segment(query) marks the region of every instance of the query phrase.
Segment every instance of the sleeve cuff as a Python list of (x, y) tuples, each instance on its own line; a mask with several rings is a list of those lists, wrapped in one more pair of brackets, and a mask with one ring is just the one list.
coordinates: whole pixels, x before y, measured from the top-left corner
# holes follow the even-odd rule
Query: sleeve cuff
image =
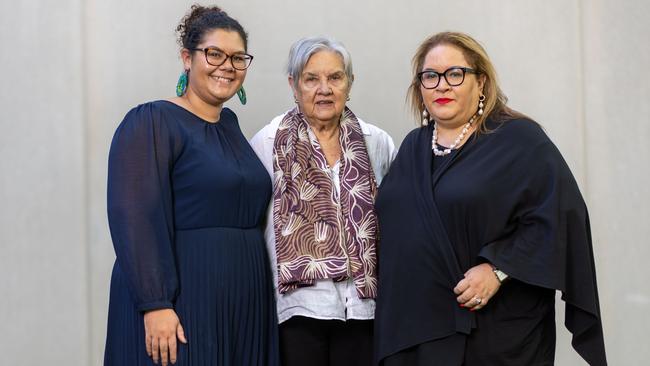
[(154, 302), (150, 302), (142, 303), (137, 305), (137, 309), (142, 312), (151, 311), (149, 310), (169, 309), (173, 309), (174, 307), (171, 301), (155, 301)]

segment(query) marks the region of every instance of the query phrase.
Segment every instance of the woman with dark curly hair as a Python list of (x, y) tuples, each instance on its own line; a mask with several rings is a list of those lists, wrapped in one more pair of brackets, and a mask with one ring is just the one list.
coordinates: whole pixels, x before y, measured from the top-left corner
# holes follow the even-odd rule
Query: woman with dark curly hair
[(108, 216), (116, 257), (111, 283), (107, 338), (104, 364), (124, 366), (161, 364), (194, 365), (278, 365), (277, 319), (271, 273), (261, 225), (271, 194), (271, 182), (263, 166), (241, 132), (236, 115), (222, 104), (237, 94), (242, 103), (246, 102), (242, 84), (253, 57), (247, 53), (247, 34), (239, 23), (217, 7), (205, 7), (194, 5), (177, 28), (184, 70), (177, 86), (177, 97), (143, 104), (131, 110), (117, 129), (110, 149), (108, 175)]

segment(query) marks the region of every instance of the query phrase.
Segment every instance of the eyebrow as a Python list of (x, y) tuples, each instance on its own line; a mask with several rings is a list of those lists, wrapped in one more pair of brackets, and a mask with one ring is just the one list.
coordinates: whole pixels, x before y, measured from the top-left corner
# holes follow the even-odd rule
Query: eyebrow
[[(466, 66), (454, 65), (445, 69), (444, 71), (455, 68), (473, 68), (470, 66)], [(426, 68), (422, 70), (422, 72), (433, 71), (431, 72), (442, 73), (431, 68)]]
[[(327, 74), (327, 76), (331, 76), (336, 75), (345, 74), (345, 72), (341, 70), (340, 70)], [(305, 72), (304, 71), (303, 76), (314, 76), (318, 77), (320, 75), (315, 73), (309, 72)]]
[(217, 46), (211, 45), (206, 46), (201, 48), (215, 49), (222, 52), (232, 54), (244, 54), (246, 53), (245, 49), (244, 51), (240, 51), (228, 52)]

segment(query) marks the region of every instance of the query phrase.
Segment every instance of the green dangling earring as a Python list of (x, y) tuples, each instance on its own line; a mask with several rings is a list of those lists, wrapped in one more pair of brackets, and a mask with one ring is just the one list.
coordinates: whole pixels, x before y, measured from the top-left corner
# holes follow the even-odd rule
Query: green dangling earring
[(243, 86), (241, 86), (237, 93), (236, 93), (242, 105), (246, 105), (247, 101), (247, 98), (245, 90)]
[(180, 97), (185, 94), (188, 82), (188, 76), (189, 70), (184, 70), (179, 77), (176, 87), (176, 94), (179, 98)]

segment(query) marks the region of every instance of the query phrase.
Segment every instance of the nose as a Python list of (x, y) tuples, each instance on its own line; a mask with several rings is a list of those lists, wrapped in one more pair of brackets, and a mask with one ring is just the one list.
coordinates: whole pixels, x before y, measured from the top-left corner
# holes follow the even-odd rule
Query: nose
[(329, 94), (333, 91), (332, 90), (327, 79), (322, 79), (319, 81), (318, 88), (318, 92), (322, 94)]
[(218, 68), (223, 71), (234, 71), (234, 67), (232, 65), (232, 60), (229, 56)]
[(444, 75), (440, 75), (439, 83), (435, 89), (437, 90), (441, 90), (446, 91), (444, 90), (448, 90), (452, 87), (448, 84), (446, 77)]

